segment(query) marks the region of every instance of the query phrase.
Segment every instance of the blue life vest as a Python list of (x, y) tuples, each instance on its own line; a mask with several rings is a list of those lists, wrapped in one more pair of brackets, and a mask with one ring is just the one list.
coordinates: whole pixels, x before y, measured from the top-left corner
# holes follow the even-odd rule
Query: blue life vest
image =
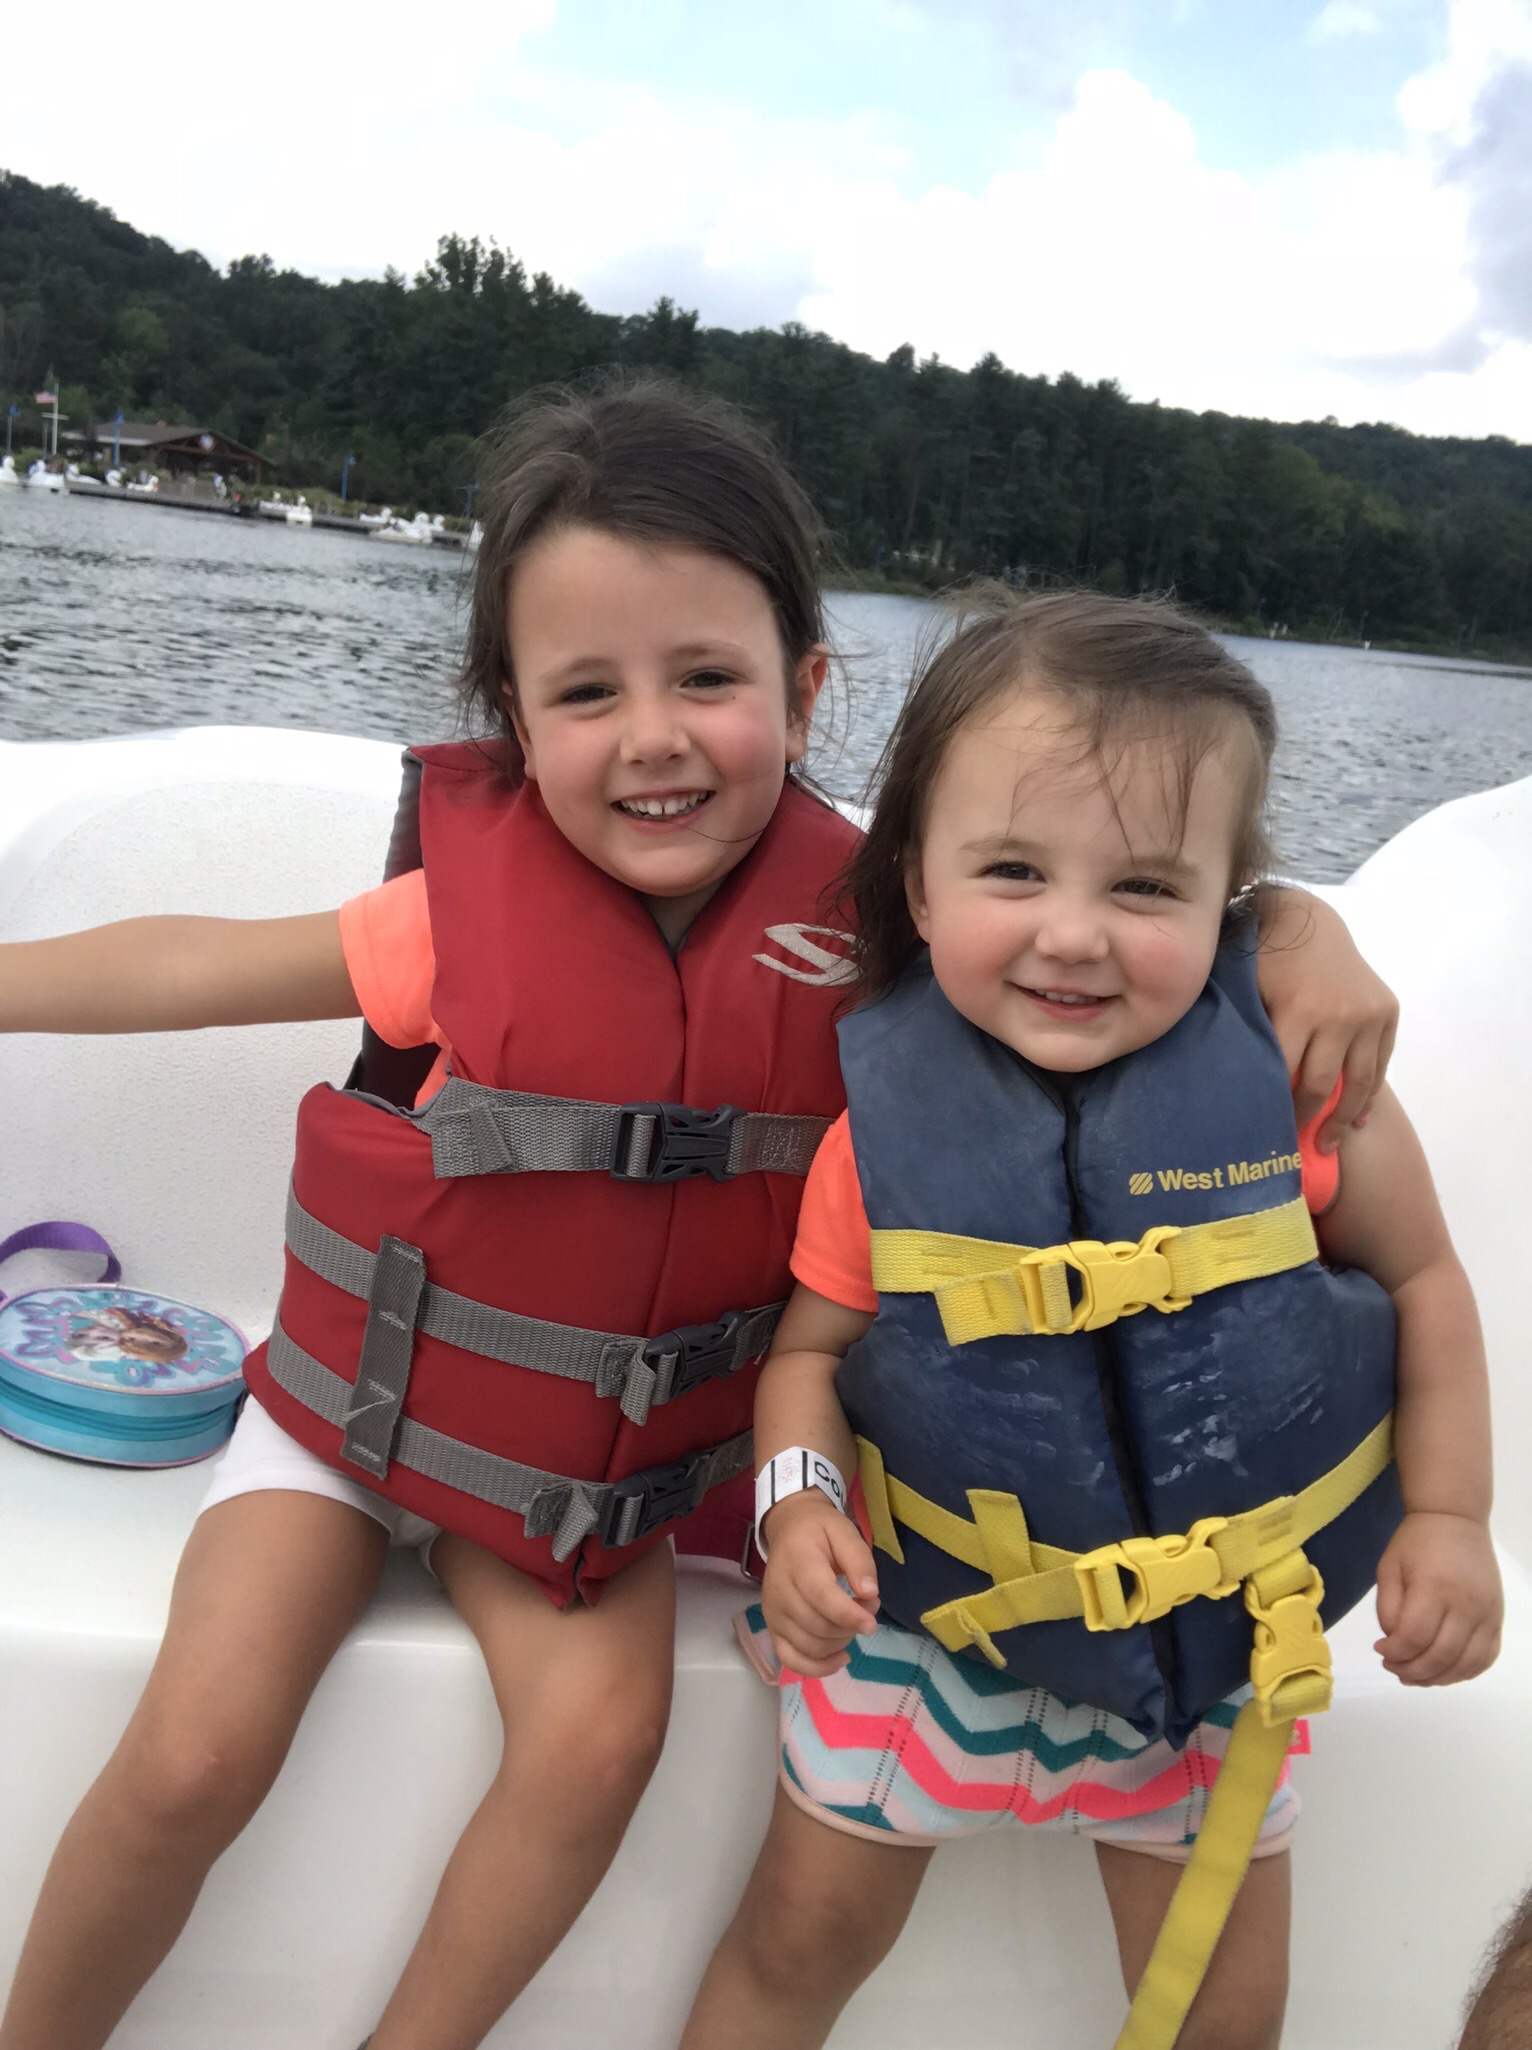
[[(842, 1362), (837, 1387), (851, 1425), (891, 1477), (959, 1518), (970, 1515), (970, 1489), (1017, 1496), (1033, 1541), (1083, 1554), (1134, 1535), (1187, 1534), (1201, 1518), (1237, 1516), (1308, 1487), (1384, 1426), (1394, 1399), (1394, 1313), (1388, 1295), (1366, 1275), (1307, 1262), (1282, 1273), (1214, 1288), (1167, 1314), (1147, 1308), (1099, 1329), (949, 1343), (931, 1293), (883, 1293), (874, 1325)], [(954, 1011), (921, 957), (888, 996), (843, 1020), (839, 1033), (854, 1149), (871, 1230), (922, 1230), (1043, 1248), (1068, 1240), (1137, 1241), (1151, 1226), (1192, 1226), (1272, 1208), (1302, 1195), (1294, 1112), (1285, 1062), (1257, 994), (1252, 944), (1236, 934), (1221, 947), (1210, 980), (1188, 1014), (1154, 1045), (1085, 1074), (1061, 1076), (1035, 1068)], [(1017, 1680), (1121, 1714), (1144, 1733), (1182, 1743), (1205, 1712), (1244, 1681), (1250, 1668), (1252, 1620), (1236, 1590), (1232, 1599), (1193, 1599), (1144, 1624), (1088, 1630), (1076, 1615), (1005, 1630), (988, 1648)], [(1331, 1623), (1364, 1596), (1403, 1508), (1392, 1464), (1302, 1548), (1324, 1579), (1323, 1620)], [(926, 1613), (995, 1584), (990, 1575), (901, 1526), (902, 1559), (878, 1555), (882, 1612), (915, 1629)]]

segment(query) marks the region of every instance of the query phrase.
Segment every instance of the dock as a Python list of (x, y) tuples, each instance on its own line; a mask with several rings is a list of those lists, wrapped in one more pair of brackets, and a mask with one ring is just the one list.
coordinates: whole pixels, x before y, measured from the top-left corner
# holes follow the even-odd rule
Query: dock
[[(257, 520), (263, 524), (310, 524), (286, 522), (275, 513), (264, 512), (259, 501), (248, 499), (218, 498), (210, 493), (169, 487), (150, 492), (111, 487), (94, 478), (78, 477), (64, 480), (68, 494), (144, 506), (160, 506), (229, 518)], [(362, 524), (359, 517), (334, 514), (307, 507), (313, 526), (367, 541), (380, 530)], [(431, 530), (431, 544), (463, 549), (468, 543), (468, 533), (444, 528)]]

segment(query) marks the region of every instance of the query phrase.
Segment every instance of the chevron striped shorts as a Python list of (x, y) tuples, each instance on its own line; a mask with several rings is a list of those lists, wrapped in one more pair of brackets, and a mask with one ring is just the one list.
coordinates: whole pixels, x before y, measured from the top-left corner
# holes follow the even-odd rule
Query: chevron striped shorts
[[(787, 1795), (819, 1820), (850, 1833), (923, 1847), (1010, 1824), (1066, 1832), (1183, 1862), (1194, 1844), (1246, 1687), (1214, 1707), (1181, 1750), (1142, 1736), (1127, 1721), (1099, 1709), (1077, 1705), (945, 1651), (932, 1637), (884, 1622), (871, 1635), (851, 1640), (849, 1666), (823, 1680), (780, 1674), (780, 1776)], [(1287, 1850), (1298, 1811), (1298, 1796), (1285, 1766), (1254, 1853), (1266, 1857)], [(771, 1648), (758, 1605), (741, 1618), (740, 1638), (757, 1669), (771, 1671)], [(1308, 1749), (1302, 1724), (1293, 1749)]]

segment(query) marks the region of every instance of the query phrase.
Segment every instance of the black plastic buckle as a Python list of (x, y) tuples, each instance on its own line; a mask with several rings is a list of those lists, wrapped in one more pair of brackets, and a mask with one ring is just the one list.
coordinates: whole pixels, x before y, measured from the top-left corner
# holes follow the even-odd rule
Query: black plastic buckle
[(729, 1374), (736, 1366), (738, 1338), (746, 1313), (733, 1310), (713, 1323), (678, 1327), (646, 1341), (643, 1351), (645, 1362), (659, 1375), (668, 1357), (675, 1359), (665, 1399), (684, 1394), (712, 1379)]
[[(602, 1529), (602, 1542), (609, 1547), (637, 1542), (671, 1519), (689, 1513), (695, 1505), (698, 1463), (695, 1457), (670, 1464), (653, 1467), (613, 1484)], [(629, 1504), (636, 1500), (641, 1504), (636, 1521), (630, 1524)]]
[[(660, 1183), (706, 1175), (720, 1182), (728, 1177), (728, 1161), (734, 1120), (742, 1113), (729, 1104), (712, 1111), (699, 1111), (684, 1105), (651, 1102), (626, 1104), (620, 1108), (611, 1174), (616, 1180)], [(636, 1170), (628, 1166), (633, 1120), (642, 1115), (655, 1120), (647, 1161)]]

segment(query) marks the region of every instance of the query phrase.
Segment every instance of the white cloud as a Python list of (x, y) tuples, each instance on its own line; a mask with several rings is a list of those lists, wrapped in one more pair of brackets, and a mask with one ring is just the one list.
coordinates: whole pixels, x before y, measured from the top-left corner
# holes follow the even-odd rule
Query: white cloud
[[(1422, 391), (1421, 401), (1447, 402), (1455, 389), (1466, 404), (1482, 406), (1486, 394), (1502, 392), (1519, 416), (1506, 368), (1528, 360), (1518, 345), (1532, 343), (1532, 8), (1523, 0), (1451, 0), (1445, 57), (1407, 83), (1398, 96), (1400, 112), (1415, 141), (1417, 155), (1432, 164), (1439, 189), (1453, 194), (1464, 210), (1465, 269), (1472, 286), (1473, 306), (1461, 326), (1445, 337), (1434, 369), (1449, 381)], [(1509, 430), (1532, 440), (1525, 426)]]
[(1383, 23), (1375, 10), (1357, 0), (1330, 0), (1310, 23), (1307, 35), (1310, 42), (1325, 42), (1360, 36), (1382, 34)]
[(1469, 139), (1475, 103), (1495, 74), (1509, 63), (1532, 60), (1532, 7), (1524, 0), (1450, 0), (1447, 12), (1447, 55), (1408, 81), (1398, 95), (1398, 110), (1408, 129), (1428, 142), (1461, 144)]
[[(1532, 209), (1525, 205), (1519, 57), (1532, 40), (1532, 11), (1504, 0), (1452, 0), (1447, 58), (1400, 96), (1412, 122), (1398, 149), (1326, 151), (1249, 178), (1203, 163), (1186, 120), (1124, 72), (1085, 76), (1042, 161), (969, 194), (938, 189), (910, 198), (883, 186), (839, 227), (824, 221), (814, 242), (819, 286), (804, 317), (878, 354), (905, 337), (961, 365), (991, 347), (1017, 369), (1118, 377), (1133, 395), (1191, 407), (1294, 417), (1389, 419), (1423, 432), (1532, 437), (1532, 332), (1514, 317), (1524, 303)], [(913, 283), (909, 251), (922, 251)]]
[(124, 53), (124, 16), (103, 0), (66, 0), (49, 19), (53, 47), (91, 54), (83, 82), (68, 93), (20, 92), (10, 96), (0, 140), (0, 163), (41, 183), (68, 183), (142, 230), (203, 251), (214, 262), (269, 250), (278, 262), (335, 276), (412, 263), (429, 253), (440, 230), (453, 224), (464, 172), (455, 150), (465, 130), (482, 127), (495, 92), (527, 69), (522, 45), (556, 19), (556, 0), (455, 0), (449, 15), (432, 18), (407, 0), (373, 0), (365, 14), (319, 0), (264, 0), (256, 14), (206, 6), (205, 0), (145, 0), (131, 15), (131, 52)]
[[(820, 221), (815, 250), (820, 289), (805, 305), (805, 318), (879, 355), (907, 337), (961, 365), (990, 347), (1018, 369), (1120, 378), (1132, 395), (1200, 409), (1351, 418), (1407, 417), (1410, 392), (1400, 378), (1347, 367), (1347, 358), (1388, 359), (1403, 347), (1428, 354), (1474, 305), (1463, 267), (1463, 199), (1433, 184), (1428, 164), (1399, 153), (1330, 153), (1252, 181), (1201, 163), (1187, 121), (1123, 72), (1088, 75), (1039, 166), (999, 176), (978, 196), (937, 189), (908, 202), (888, 185), (865, 188), (854, 211)], [(1500, 431), (1532, 435), (1532, 398), (1505, 384)], [(1434, 419), (1450, 409), (1440, 391), (1431, 399)]]
[(881, 356), (905, 341), (963, 367), (991, 348), (1016, 370), (1118, 378), (1135, 398), (1279, 417), (1389, 418), (1422, 431), (1532, 436), (1532, 335), (1484, 328), (1475, 252), (1484, 240), (1485, 192), (1509, 157), (1482, 148), (1465, 171), (1485, 90), (1532, 41), (1526, 0), (1452, 0), (1446, 56), (1400, 95), (1404, 128), (1398, 148), (1326, 152), (1248, 176), (1203, 161), (1185, 115), (1121, 69), (1079, 76), (1041, 147), (974, 189), (918, 184), (893, 118), (854, 105), (839, 119), (771, 119), (748, 105), (745, 86), (696, 101), (551, 65), (545, 37), (555, 0), (456, 0), (450, 39), (420, 35), (418, 9), (378, 0), (365, 36), (332, 24), (300, 38), (298, 0), (270, 0), (259, 45), (186, 0), (147, 0), (143, 43), (174, 50), (176, 76), (242, 79), (247, 110), (235, 117), (153, 125), (130, 139), (113, 120), (58, 122), (56, 109), (14, 98), (3, 155), (29, 177), (73, 183), (140, 227), (224, 261), (250, 251), (329, 276), (416, 267), (447, 228), (489, 236), (611, 311), (637, 310), (665, 291), (729, 326), (798, 318)]

